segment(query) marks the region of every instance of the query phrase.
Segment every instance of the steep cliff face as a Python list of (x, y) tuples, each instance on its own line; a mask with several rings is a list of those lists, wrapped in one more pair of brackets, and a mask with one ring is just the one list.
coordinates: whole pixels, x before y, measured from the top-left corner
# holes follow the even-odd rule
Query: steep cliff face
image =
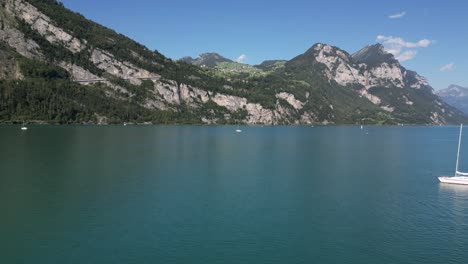
[[(230, 112), (243, 111), (247, 112), (242, 121), (249, 123), (265, 123), (269, 124), (278, 123), (285, 118), (284, 113), (279, 113), (274, 110), (264, 108), (261, 104), (249, 102), (247, 98), (219, 93), (216, 93), (173, 80), (161, 79), (161, 75), (156, 72), (134, 64), (130, 61), (123, 60), (109, 51), (105, 51), (90, 44), (86, 39), (74, 36), (73, 33), (62, 28), (51, 18), (27, 1), (19, 0), (2, 0), (1, 3), (4, 7), (1, 14), (2, 28), (0, 35), (2, 42), (15, 50), (20, 54), (28, 58), (52, 62), (69, 72), (73, 80), (85, 85), (89, 85), (98, 83), (106, 85), (111, 88), (109, 96), (121, 96), (125, 94), (131, 97), (136, 95), (121, 83), (116, 85), (115, 79), (127, 81), (137, 90), (143, 80), (150, 80), (154, 85), (149, 91), (149, 95), (141, 100), (141, 105), (148, 109), (177, 111), (182, 105), (194, 108), (200, 108), (209, 101)], [(33, 31), (41, 36), (49, 43), (54, 46), (64, 47), (73, 54), (89, 54), (88, 60), (98, 71), (87, 68), (83, 65), (78, 65), (60, 58), (48, 57), (41, 52), (42, 47), (34, 40), (28, 38), (21, 30), (21, 23), (25, 24)], [(1, 52), (1, 58), (4, 63), (2, 67), (2, 75), (17, 78), (21, 76), (13, 59), (10, 63), (5, 56), (5, 52)], [(213, 57), (212, 54), (206, 54), (199, 58), (208, 64)], [(137, 51), (132, 50), (132, 55), (140, 60), (145, 60), (144, 56)], [(228, 113), (223, 121), (217, 118), (216, 122), (227, 122), (230, 118)], [(201, 116), (200, 120), (214, 121)]]
[[(78, 118), (84, 122), (108, 122), (133, 121), (176, 122), (233, 123), (243, 122), (251, 124), (374, 123), (441, 123), (452, 122), (464, 117), (435, 97), (427, 81), (416, 73), (405, 69), (379, 45), (369, 46), (351, 56), (347, 52), (326, 44), (317, 44), (305, 53), (289, 61), (269, 61), (256, 67), (237, 63), (213, 53), (202, 54), (198, 59), (185, 58), (181, 61), (172, 61), (132, 40), (66, 9), (56, 0), (0, 0), (0, 80), (16, 79), (28, 82), (21, 88), (37, 84), (28, 80), (40, 80), (54, 83), (53, 87), (67, 86), (71, 90), (63, 96), (76, 96), (77, 91), (84, 97), (62, 99), (73, 105), (73, 117), (64, 120), (72, 122)], [(25, 98), (17, 98), (17, 103), (13, 104), (7, 98), (12, 94), (8, 87), (0, 98), (0, 105), (8, 115), (0, 116), (3, 121), (19, 116), (18, 107)], [(34, 118), (52, 118), (49, 109), (42, 114)], [(38, 98), (42, 110), (55, 102), (45, 102)], [(109, 106), (101, 107), (96, 104), (100, 100), (107, 102)], [(60, 110), (54, 107), (52, 113), (61, 115)], [(24, 108), (22, 115), (29, 110)], [(98, 117), (91, 120), (85, 118)]]
[(60, 28), (54, 25), (52, 19), (38, 11), (36, 7), (24, 1), (9, 0), (5, 0), (5, 6), (6, 12), (11, 14), (31, 26), (31, 28), (47, 39), (50, 43), (62, 45), (72, 52), (75, 53), (79, 52), (86, 48), (86, 41), (78, 39)]
[(287, 66), (294, 69), (302, 69), (303, 74), (300, 78), (308, 74), (322, 75), (329, 81), (339, 85), (349, 87), (381, 109), (396, 116), (412, 116), (416, 119), (427, 119), (434, 124), (449, 122), (455, 117), (460, 116), (460, 112), (443, 102), (437, 97), (425, 78), (412, 71), (406, 70), (391, 54), (386, 52), (381, 44), (370, 45), (351, 55), (336, 47), (324, 44), (316, 44), (305, 53), (288, 62)]

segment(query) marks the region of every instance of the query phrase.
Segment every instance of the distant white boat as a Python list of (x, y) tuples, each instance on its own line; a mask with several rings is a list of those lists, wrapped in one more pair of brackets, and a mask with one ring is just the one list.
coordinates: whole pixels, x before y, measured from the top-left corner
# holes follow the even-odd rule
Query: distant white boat
[(127, 126), (127, 123), (125, 121), (123, 125), (126, 126)]
[(243, 131), (239, 128), (239, 125), (238, 125), (236, 130), (235, 131), (235, 132), (240, 133)]
[(360, 129), (363, 130), (363, 125), (362, 126), (361, 124)]
[(453, 176), (444, 176), (438, 177), (438, 178), (441, 183), (460, 184), (464, 185), (468, 185), (468, 173), (466, 173), (458, 171), (459, 162), (460, 148), (461, 144), (462, 130), (463, 126), (461, 123), (460, 127), (459, 140), (458, 144), (457, 157), (455, 171), (455, 175)]
[(23, 131), (29, 130), (28, 129), (24, 123), (23, 124), (21, 128), (22, 132)]

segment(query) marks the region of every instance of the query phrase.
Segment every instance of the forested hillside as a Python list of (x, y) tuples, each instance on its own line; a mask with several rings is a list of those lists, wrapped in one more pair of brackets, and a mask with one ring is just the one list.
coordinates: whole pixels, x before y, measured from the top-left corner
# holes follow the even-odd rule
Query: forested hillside
[[(273, 60), (254, 66), (234, 62), (214, 53), (202, 54), (198, 59), (186, 58), (179, 61), (170, 60), (157, 51), (153, 51), (121, 34), (87, 19), (83, 16), (65, 8), (61, 3), (54, 0), (0, 0), (0, 122), (101, 123), (145, 122), (154, 123), (208, 123), (289, 124), (395, 124), (399, 123), (428, 124), (456, 123), (466, 119), (463, 114), (440, 100), (423, 77), (403, 68), (391, 54), (384, 52), (381, 46), (370, 46), (351, 56), (347, 52), (326, 44), (316, 44), (304, 53), (289, 61)], [(381, 69), (391, 69), (395, 76), (384, 76)]]

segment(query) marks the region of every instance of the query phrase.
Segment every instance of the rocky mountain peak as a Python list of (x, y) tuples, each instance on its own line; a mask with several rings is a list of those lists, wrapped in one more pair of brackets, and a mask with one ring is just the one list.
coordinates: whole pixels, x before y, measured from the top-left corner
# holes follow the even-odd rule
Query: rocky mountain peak
[(347, 62), (351, 59), (349, 55), (346, 51), (342, 50), (337, 47), (330, 45), (322, 43), (316, 43), (304, 54), (313, 55), (317, 59), (318, 57), (318, 61), (320, 61), (327, 57), (336, 57), (336, 58)]
[(383, 45), (379, 43), (371, 45), (369, 45), (363, 48), (352, 55), (353, 60), (359, 63), (365, 63), (371, 66), (375, 66), (379, 65), (383, 63), (392, 64), (398, 64), (398, 62), (393, 55), (393, 54), (386, 52)]

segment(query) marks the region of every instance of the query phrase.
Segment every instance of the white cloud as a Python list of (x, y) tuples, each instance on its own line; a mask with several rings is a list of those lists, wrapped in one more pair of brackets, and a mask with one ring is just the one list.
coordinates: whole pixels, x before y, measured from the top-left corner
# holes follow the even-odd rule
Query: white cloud
[(241, 63), (245, 63), (246, 59), (247, 59), (247, 55), (243, 54), (241, 54), (236, 60), (236, 62)]
[(416, 42), (409, 42), (404, 40), (403, 38), (390, 36), (378, 35), (375, 41), (381, 42), (384, 46), (386, 51), (393, 54), (399, 61), (406, 61), (414, 58), (417, 53), (416, 49), (421, 48), (425, 48), (429, 46), (435, 42), (427, 39), (423, 39)]
[(404, 17), (406, 15), (406, 11), (402, 11), (402, 12), (390, 15), (391, 16), (387, 16), (391, 19), (398, 19)]
[(455, 69), (455, 65), (452, 61), (452, 63), (447, 64), (441, 67), (440, 70), (440, 71), (445, 72), (450, 72), (454, 70)]
[(402, 38), (390, 36), (377, 35), (377, 41), (380, 41), (384, 43), (382, 44), (392, 45), (398, 47), (414, 48), (427, 47), (431, 44), (433, 42), (427, 39), (423, 39), (417, 42), (410, 42), (404, 41)]
[(401, 62), (410, 60), (414, 58), (416, 56), (417, 52), (416, 50), (409, 50), (402, 53), (397, 56), (396, 57), (397, 60)]

